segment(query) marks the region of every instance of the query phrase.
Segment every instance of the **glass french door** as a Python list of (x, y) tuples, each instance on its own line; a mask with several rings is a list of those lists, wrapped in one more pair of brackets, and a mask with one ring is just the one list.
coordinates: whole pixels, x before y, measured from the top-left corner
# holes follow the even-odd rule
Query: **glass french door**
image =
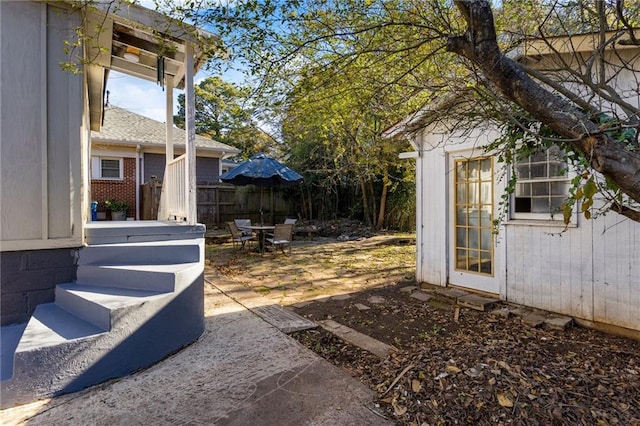
[(494, 239), (493, 227), (494, 213), (494, 174), (492, 157), (478, 157), (474, 158), (461, 158), (453, 160), (453, 215), (451, 235), (452, 258), (450, 264), (450, 283), (492, 293), (499, 293), (498, 284), (495, 278)]

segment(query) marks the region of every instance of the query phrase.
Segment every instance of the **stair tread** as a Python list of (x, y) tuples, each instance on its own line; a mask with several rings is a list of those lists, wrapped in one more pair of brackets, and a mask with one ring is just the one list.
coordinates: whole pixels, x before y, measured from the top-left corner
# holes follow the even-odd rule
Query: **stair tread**
[(90, 244), (85, 247), (103, 247), (107, 248), (120, 247), (129, 247), (133, 246), (138, 247), (143, 246), (178, 246), (191, 245), (195, 246), (198, 245), (198, 241), (195, 239), (177, 239), (173, 240), (168, 240), (146, 241), (125, 242), (110, 244)]
[(112, 309), (135, 305), (145, 301), (166, 296), (166, 292), (115, 287), (99, 286), (80, 283), (59, 284), (59, 287), (75, 295)]
[(130, 270), (146, 272), (175, 272), (190, 268), (199, 265), (199, 262), (190, 262), (170, 264), (161, 263), (155, 264), (151, 263), (143, 264), (135, 263), (137, 264), (126, 264), (120, 262), (116, 264), (107, 264), (103, 263), (94, 265), (83, 265), (80, 267), (91, 267), (107, 269), (115, 269)]
[(53, 303), (39, 305), (30, 319), (19, 343), (16, 352), (30, 351), (45, 346), (51, 346), (86, 337), (102, 333), (106, 331), (94, 325), (81, 319), (61, 308)]

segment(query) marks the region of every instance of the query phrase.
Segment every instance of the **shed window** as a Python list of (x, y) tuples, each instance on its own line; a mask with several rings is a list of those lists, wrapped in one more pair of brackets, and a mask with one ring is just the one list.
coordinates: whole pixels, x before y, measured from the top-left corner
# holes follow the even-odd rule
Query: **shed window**
[(123, 180), (123, 162), (122, 158), (92, 157), (92, 179), (110, 179)]
[(516, 163), (516, 175), (517, 181), (512, 203), (512, 218), (517, 219), (557, 219), (562, 220), (562, 206), (569, 193), (570, 181), (567, 175), (567, 165), (564, 159), (564, 153), (557, 145), (547, 149), (543, 149)]

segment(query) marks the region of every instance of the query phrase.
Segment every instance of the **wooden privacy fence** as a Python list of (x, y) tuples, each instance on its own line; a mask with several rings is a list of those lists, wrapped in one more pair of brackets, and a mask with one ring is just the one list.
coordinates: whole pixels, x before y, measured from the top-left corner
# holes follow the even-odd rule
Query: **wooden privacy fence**
[[(248, 218), (254, 223), (259, 223), (261, 219), (260, 213), (261, 197), (264, 222), (270, 224), (283, 222), (286, 217), (297, 217), (295, 206), (299, 188), (290, 188), (286, 190), (289, 197), (285, 197), (285, 190), (278, 188), (266, 188), (262, 189), (251, 186), (235, 186), (227, 184), (197, 185), (197, 221), (204, 224), (209, 228), (225, 226), (225, 222), (231, 221), (237, 218)], [(153, 178), (141, 186), (141, 220), (156, 220), (163, 183)]]

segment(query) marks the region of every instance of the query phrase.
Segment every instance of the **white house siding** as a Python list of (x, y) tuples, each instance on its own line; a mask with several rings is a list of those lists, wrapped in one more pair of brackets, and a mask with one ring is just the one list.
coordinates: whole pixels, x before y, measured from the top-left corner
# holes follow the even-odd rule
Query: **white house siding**
[(594, 320), (597, 321), (640, 330), (640, 224), (631, 221), (616, 214), (611, 213), (593, 222), (594, 296)]
[(519, 225), (514, 221), (506, 225), (507, 245), (507, 288), (504, 299), (515, 303), (574, 316), (583, 319), (640, 330), (640, 225), (611, 212), (604, 217), (593, 220), (580, 219), (578, 228), (571, 228), (560, 234), (563, 228)]
[[(495, 275), (500, 282), (500, 298), (506, 301), (572, 316), (590, 321), (605, 323), (640, 331), (640, 225), (614, 213), (609, 214), (589, 221), (576, 214), (573, 225), (565, 230), (561, 221), (552, 225), (541, 221), (512, 219), (506, 221), (495, 245), (496, 267)], [(448, 264), (451, 251), (446, 237), (451, 226), (449, 213), (453, 207), (449, 194), (450, 157), (464, 150), (482, 146), (494, 135), (490, 130), (478, 131), (471, 137), (446, 133), (441, 129), (428, 128), (413, 140), (419, 151), (418, 163), (417, 258), (416, 279), (420, 282), (443, 286), (449, 285)], [(499, 198), (505, 186), (497, 181), (495, 198)]]
[(511, 302), (592, 320), (593, 293), (591, 283), (592, 270), (591, 223), (581, 223), (578, 228), (570, 228), (562, 234), (563, 226), (549, 226), (521, 225), (512, 220), (505, 229), (507, 252), (506, 293), (502, 297)]
[(418, 227), (416, 240), (418, 260), (422, 264), (417, 269), (421, 275), (415, 278), (419, 281), (442, 286), (447, 285), (447, 224), (448, 213), (446, 184), (447, 168), (447, 156), (443, 146), (443, 135), (433, 132), (424, 132), (419, 158), (417, 160), (420, 164), (418, 168), (422, 170), (422, 179), (418, 181), (420, 187), (417, 192), (422, 198), (417, 211), (419, 216), (416, 221)]
[(2, 141), (0, 155), (2, 214), (0, 229), (2, 251), (80, 246), (82, 222), (81, 207), (81, 156), (82, 76), (62, 71), (59, 64), (69, 58), (63, 53), (65, 40), (72, 39), (74, 27), (78, 24), (78, 16), (70, 17), (61, 9), (38, 2), (0, 2), (0, 25), (2, 29), (0, 44), (0, 87), (0, 137)]

